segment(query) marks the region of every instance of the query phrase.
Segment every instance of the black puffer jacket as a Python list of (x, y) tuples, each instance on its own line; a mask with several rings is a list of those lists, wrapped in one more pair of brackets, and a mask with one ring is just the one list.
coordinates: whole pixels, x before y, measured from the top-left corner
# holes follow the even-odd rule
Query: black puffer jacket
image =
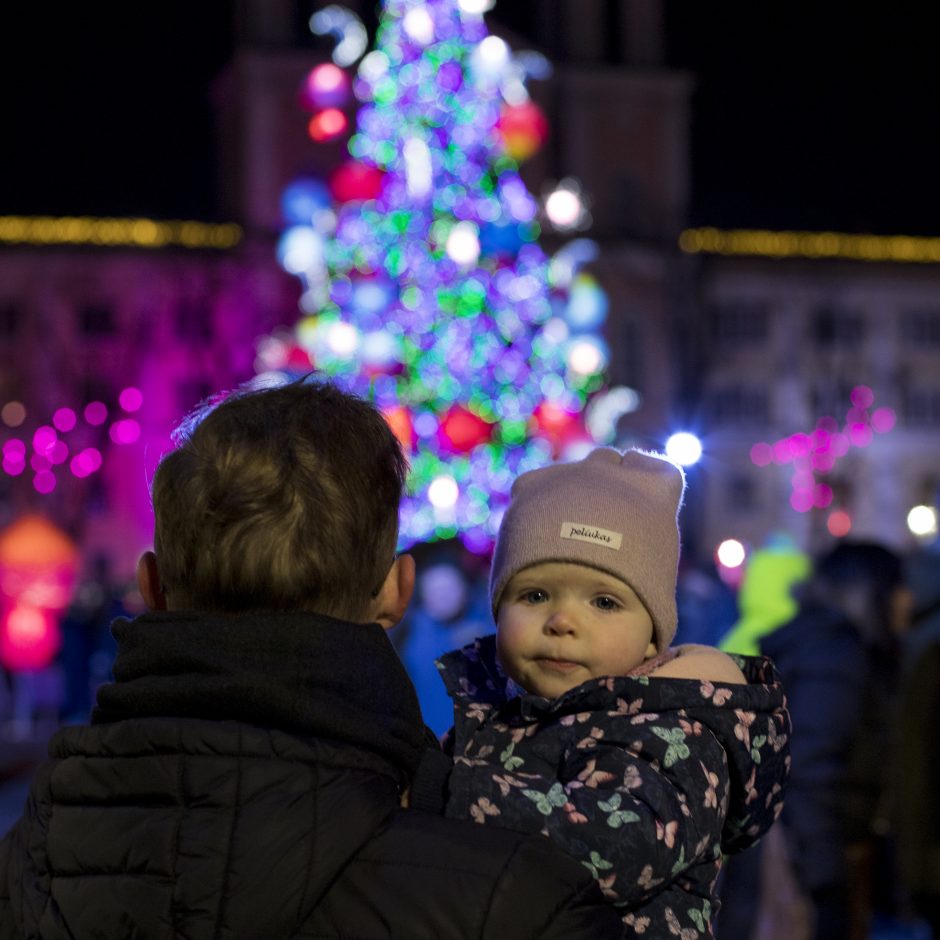
[(101, 689), (91, 726), (64, 729), (50, 742), (50, 758), (34, 780), (24, 817), (0, 846), (0, 938), (140, 938), (355, 938), (614, 937), (620, 932), (595, 891), (588, 872), (541, 840), (492, 833), (399, 808), (400, 793), (426, 745), (415, 693), (382, 628), (309, 615), (240, 618), (155, 614), (113, 627), (119, 648), (114, 683)]

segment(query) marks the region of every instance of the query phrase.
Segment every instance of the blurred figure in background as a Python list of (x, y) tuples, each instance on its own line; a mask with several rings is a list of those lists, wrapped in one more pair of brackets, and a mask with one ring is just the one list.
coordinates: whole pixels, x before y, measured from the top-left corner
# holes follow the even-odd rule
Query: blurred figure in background
[(417, 691), (425, 723), (440, 737), (454, 724), (454, 707), (441, 680), (434, 661), (449, 650), (460, 647), (493, 630), (487, 591), (486, 559), (473, 555), (458, 542), (420, 544), (409, 551), (416, 558), (417, 574), (415, 594), (402, 622), (390, 632), (390, 637)]
[[(813, 569), (810, 556), (798, 548), (793, 538), (784, 533), (775, 533), (747, 559), (737, 598), (738, 619), (717, 645), (726, 652), (744, 655), (758, 655), (764, 638), (793, 619), (799, 610), (793, 592), (794, 587), (807, 579)], [(726, 860), (719, 886), (721, 905), (716, 921), (716, 931), (721, 940), (747, 940), (758, 935), (758, 922), (761, 914), (762, 860), (768, 852), (779, 853), (777, 827), (773, 827), (761, 844)], [(782, 940), (799, 940), (785, 935), (796, 929), (789, 922), (779, 935)], [(799, 905), (783, 903), (780, 907), (792, 913)], [(781, 887), (778, 881), (776, 900), (782, 900)], [(784, 686), (789, 700), (789, 690), (784, 680)], [(778, 937), (771, 926), (771, 936)]]
[(813, 576), (795, 590), (800, 609), (794, 619), (761, 639), (761, 650), (774, 661), (784, 681), (794, 725), (790, 787), (781, 820), (792, 871), (798, 885), (811, 900), (817, 940), (863, 940), (868, 937), (873, 909), (894, 913), (896, 879), (893, 869), (888, 807), (889, 763), (900, 660), (900, 641), (909, 613), (909, 596), (903, 584), (901, 558), (885, 546), (869, 542), (842, 542), (818, 561)]
[(902, 883), (912, 909), (929, 924), (935, 938), (940, 938), (940, 754), (936, 739), (936, 724), (940, 714), (940, 553), (935, 545), (917, 551), (906, 560), (905, 573), (912, 595), (911, 627), (904, 640), (903, 673), (899, 704), (894, 781), (898, 863)]

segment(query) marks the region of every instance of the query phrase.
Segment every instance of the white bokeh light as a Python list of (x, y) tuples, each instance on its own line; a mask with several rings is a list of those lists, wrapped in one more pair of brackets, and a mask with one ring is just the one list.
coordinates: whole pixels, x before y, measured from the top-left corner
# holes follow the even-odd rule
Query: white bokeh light
[(403, 28), (410, 38), (420, 45), (429, 45), (434, 39), (434, 22), (427, 8), (423, 6), (417, 6), (408, 11), (402, 22)]
[(326, 338), (326, 342), (330, 350), (338, 356), (349, 357), (357, 351), (360, 341), (360, 333), (353, 325), (343, 322), (337, 322), (330, 325)]
[(702, 455), (702, 445), (700, 441), (694, 434), (687, 432), (679, 432), (670, 436), (665, 445), (665, 451), (668, 458), (681, 466), (689, 466), (698, 462)]
[(471, 222), (463, 221), (454, 226), (448, 236), (445, 247), (446, 254), (459, 265), (468, 266), (476, 262), (480, 254), (480, 246), (477, 227)]
[(428, 487), (428, 499), (433, 506), (439, 509), (447, 509), (456, 505), (459, 495), (459, 487), (452, 476), (443, 475), (435, 478)]
[(932, 507), (925, 505), (919, 505), (912, 508), (907, 515), (907, 525), (912, 534), (918, 537), (925, 538), (936, 536), (938, 529), (937, 511)]
[(746, 556), (746, 550), (743, 544), (738, 540), (733, 538), (722, 541), (718, 546), (716, 550), (716, 558), (721, 565), (727, 568), (735, 568), (739, 567), (744, 563)]
[(592, 337), (587, 337), (573, 341), (568, 351), (568, 365), (571, 370), (581, 375), (590, 375), (600, 372), (606, 364), (607, 357), (600, 341)]
[(458, 0), (458, 5), (461, 11), (466, 14), (477, 16), (489, 11), (495, 6), (495, 0)]

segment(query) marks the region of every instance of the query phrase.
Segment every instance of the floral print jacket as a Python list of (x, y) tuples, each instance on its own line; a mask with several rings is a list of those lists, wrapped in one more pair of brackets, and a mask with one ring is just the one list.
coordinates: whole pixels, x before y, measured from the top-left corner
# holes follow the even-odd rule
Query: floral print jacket
[(768, 658), (734, 657), (748, 680), (746, 686), (672, 678), (612, 677), (589, 680), (552, 701), (525, 693), (502, 673), (495, 656), (495, 637), (489, 636), (443, 657), (437, 664), (455, 705), (456, 723), (444, 744), (454, 759), (447, 786), (446, 816), (547, 834), (594, 873), (607, 897), (622, 908), (628, 936), (695, 938), (712, 936), (710, 923), (715, 911), (714, 887), (723, 854), (739, 851), (756, 842), (781, 812), (789, 765), (790, 722), (780, 681)]

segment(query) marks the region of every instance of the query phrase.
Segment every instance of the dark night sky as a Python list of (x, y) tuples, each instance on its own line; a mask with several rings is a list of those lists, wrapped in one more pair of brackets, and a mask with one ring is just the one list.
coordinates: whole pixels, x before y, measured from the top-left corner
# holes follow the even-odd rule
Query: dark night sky
[[(860, 5), (831, 2), (755, 3), (751, 0), (667, 0), (668, 64), (690, 69), (698, 82), (693, 102), (693, 224), (940, 235), (940, 187), (934, 182), (940, 157), (936, 128), (940, 98), (940, 60), (935, 50), (940, 27), (940, 8), (933, 4), (895, 3), (865, 11)], [(164, 0), (160, 3), (8, 4), (0, 22), (0, 214), (116, 214), (214, 219), (209, 82), (231, 52), (230, 0)], [(495, 17), (501, 4), (539, 4), (538, 0), (498, 0)]]

